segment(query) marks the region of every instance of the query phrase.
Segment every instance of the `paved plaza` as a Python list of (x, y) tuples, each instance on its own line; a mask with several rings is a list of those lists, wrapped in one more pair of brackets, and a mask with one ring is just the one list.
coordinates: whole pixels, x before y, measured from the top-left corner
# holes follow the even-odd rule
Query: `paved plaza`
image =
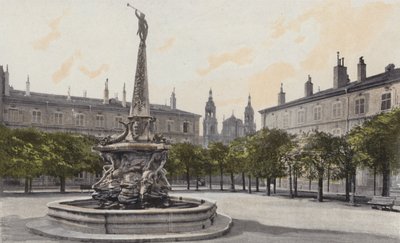
[[(373, 210), (368, 206), (351, 207), (340, 201), (332, 200), (317, 204), (312, 198), (290, 199), (280, 196), (274, 196), (268, 197), (261, 193), (248, 194), (244, 192), (233, 193), (229, 192), (209, 191), (204, 190), (199, 192), (173, 191), (172, 195), (180, 195), (213, 200), (217, 200), (218, 212), (226, 214), (233, 218), (233, 226), (230, 232), (222, 238), (198, 242), (296, 242), (400, 242), (400, 212)], [(70, 242), (46, 238), (32, 234), (26, 230), (25, 224), (34, 218), (45, 216), (47, 210), (46, 203), (61, 199), (82, 197), (90, 194), (77, 192), (63, 194), (57, 193), (39, 192), (28, 195), (20, 193), (8, 193), (0, 199), (1, 231), (0, 231), (2, 242)]]

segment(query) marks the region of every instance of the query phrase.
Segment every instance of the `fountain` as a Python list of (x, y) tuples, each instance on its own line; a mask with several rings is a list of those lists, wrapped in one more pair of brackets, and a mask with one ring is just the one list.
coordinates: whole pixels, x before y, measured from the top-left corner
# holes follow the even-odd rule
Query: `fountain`
[(154, 126), (155, 118), (150, 115), (147, 69), (146, 42), (148, 28), (144, 13), (134, 8), (139, 22), (139, 29), (137, 33), (140, 38), (133, 96), (127, 123), (122, 121), (125, 129), (121, 134), (104, 138), (93, 149), (98, 152), (106, 163), (102, 178), (92, 186), (94, 192), (91, 198), (58, 201), (49, 203), (47, 216), (28, 223), (27, 227), (34, 233), (61, 239), (102, 242), (116, 242), (190, 240), (207, 239), (220, 236), (228, 232), (232, 222), (231, 218), (222, 214), (217, 214), (217, 208), (216, 203), (200, 199), (176, 197), (169, 196), (168, 192), (171, 188), (166, 176), (167, 171), (163, 168), (167, 160), (169, 145), (163, 136), (154, 132)]

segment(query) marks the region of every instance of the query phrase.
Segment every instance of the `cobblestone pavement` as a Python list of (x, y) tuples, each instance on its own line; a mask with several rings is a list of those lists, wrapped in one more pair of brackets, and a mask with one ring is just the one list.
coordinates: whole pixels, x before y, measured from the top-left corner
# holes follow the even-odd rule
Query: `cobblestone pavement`
[[(400, 212), (394, 212), (374, 210), (367, 206), (351, 207), (340, 201), (330, 200), (320, 203), (310, 198), (290, 199), (279, 196), (268, 197), (261, 193), (248, 194), (243, 192), (230, 193), (232, 192), (207, 191), (193, 192), (175, 191), (170, 194), (208, 199), (217, 201), (218, 212), (225, 213), (233, 218), (233, 226), (230, 232), (223, 237), (212, 240), (197, 242), (241, 242), (340, 242), (400, 242)], [(64, 194), (44, 192), (27, 195), (20, 193), (8, 193), (0, 199), (0, 210), (1, 222), (0, 239), (4, 242), (68, 242), (41, 237), (28, 232), (25, 225), (30, 219), (44, 216), (47, 210), (46, 203), (61, 199), (81, 197), (85, 195), (91, 196), (87, 193), (68, 193)]]

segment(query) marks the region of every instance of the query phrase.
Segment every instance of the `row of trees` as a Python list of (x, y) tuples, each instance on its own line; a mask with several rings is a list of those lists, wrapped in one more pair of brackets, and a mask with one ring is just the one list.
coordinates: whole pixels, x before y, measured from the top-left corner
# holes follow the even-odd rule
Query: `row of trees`
[(68, 133), (45, 133), (33, 128), (19, 129), (9, 129), (0, 125), (0, 178), (4, 177), (25, 178), (25, 193), (32, 191), (32, 179), (44, 175), (52, 176), (59, 178), (60, 186), (60, 192), (65, 192), (65, 186), (66, 178), (71, 177), (82, 171), (86, 171), (95, 173), (101, 171), (102, 166), (102, 162), (99, 156), (91, 151), (91, 148), (96, 142), (94, 138), (86, 136)]
[(350, 200), (350, 191), (355, 191), (355, 180), (357, 168), (369, 169), (374, 172), (374, 191), (376, 187), (376, 175), (380, 173), (383, 177), (383, 183), (382, 196), (389, 196), (391, 171), (397, 171), (400, 166), (400, 110), (394, 110), (390, 112), (378, 115), (367, 121), (361, 126), (357, 126), (344, 136), (338, 137), (324, 132), (316, 131), (298, 136), (291, 135), (282, 130), (274, 129), (270, 130), (265, 128), (250, 136), (239, 138), (226, 145), (219, 142), (211, 143), (207, 149), (194, 145), (186, 143), (174, 145), (170, 152), (170, 157), (166, 167), (170, 173), (176, 175), (186, 174), (187, 188), (190, 189), (190, 179), (208, 175), (210, 187), (213, 172), (217, 170), (220, 177), (220, 189), (223, 190), (223, 175), (230, 175), (231, 181), (231, 190), (235, 190), (234, 174), (242, 174), (243, 188), (245, 190), (245, 176), (248, 176), (250, 192), (251, 177), (256, 177), (256, 187), (258, 191), (258, 179), (263, 177), (266, 181), (266, 194), (270, 195), (270, 184), (278, 178), (288, 177), (291, 197), (297, 196), (297, 179), (301, 177), (308, 178), (310, 185), (313, 180), (318, 180), (318, 201), (323, 201), (323, 183), (327, 178), (328, 188), (331, 179), (336, 180), (345, 179), (346, 200)]

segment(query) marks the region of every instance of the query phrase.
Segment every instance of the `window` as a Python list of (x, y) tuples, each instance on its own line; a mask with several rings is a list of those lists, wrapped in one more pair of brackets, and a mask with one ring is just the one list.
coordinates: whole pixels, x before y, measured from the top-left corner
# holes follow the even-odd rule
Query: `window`
[(85, 121), (85, 117), (84, 114), (80, 113), (78, 113), (77, 115), (76, 113), (75, 124), (77, 126), (84, 126)]
[(20, 114), (23, 112), (16, 109), (9, 109), (8, 112), (8, 121), (13, 122), (19, 122), (21, 121), (20, 116)]
[(289, 114), (284, 114), (283, 117), (283, 127), (286, 128), (289, 126)]
[(300, 124), (304, 123), (305, 119), (305, 111), (303, 110), (302, 110), (298, 111), (297, 121), (299, 125)]
[(32, 111), (32, 123), (41, 123), (41, 111), (37, 110), (33, 110), (35, 111)]
[(333, 102), (332, 108), (332, 112), (333, 118), (337, 118), (341, 116), (342, 114), (342, 106), (341, 102), (335, 102), (334, 104)]
[(188, 133), (189, 127), (189, 122), (185, 121), (183, 124), (183, 131), (184, 133)]
[(123, 121), (122, 117), (118, 116), (116, 118), (115, 116), (114, 123), (114, 128), (121, 129), (123, 129), (124, 128), (123, 124), (119, 123)]
[(83, 179), (84, 177), (84, 176), (83, 172), (80, 172), (76, 174), (75, 177), (80, 178), (78, 179)]
[(95, 126), (98, 127), (104, 127), (104, 116), (102, 115), (96, 115), (96, 121)]
[(314, 120), (321, 120), (322, 107), (321, 106), (318, 106), (314, 107), (313, 112), (314, 110)]
[(384, 93), (386, 94), (382, 94), (381, 99), (381, 110), (387, 110), (391, 108), (391, 93)]
[(174, 121), (170, 120), (165, 121), (167, 122), (167, 131), (170, 132), (173, 130), (173, 122)]
[(359, 98), (355, 100), (355, 114), (364, 114), (365, 112), (365, 99), (363, 98)]
[(62, 125), (63, 123), (63, 114), (61, 112), (58, 112), (54, 113), (54, 124), (57, 125)]

